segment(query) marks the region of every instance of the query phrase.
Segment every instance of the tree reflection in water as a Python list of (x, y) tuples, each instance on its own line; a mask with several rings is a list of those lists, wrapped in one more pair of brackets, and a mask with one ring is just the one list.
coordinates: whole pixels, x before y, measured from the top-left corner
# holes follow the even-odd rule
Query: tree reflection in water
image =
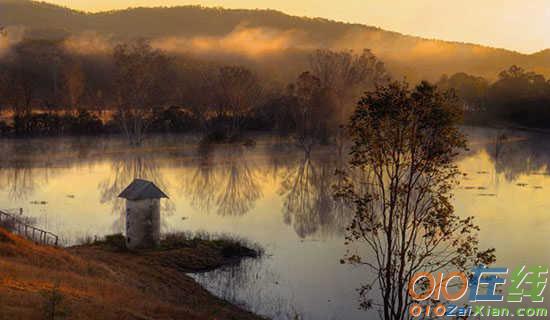
[[(262, 198), (265, 185), (275, 187), (283, 202), (281, 210), (284, 220), (302, 238), (318, 234), (341, 235), (350, 215), (331, 195), (332, 187), (340, 182), (334, 174), (335, 169), (341, 168), (344, 157), (338, 152), (339, 148), (317, 146), (309, 156), (293, 145), (280, 140), (267, 142), (266, 147), (249, 148), (242, 145), (212, 145), (204, 144), (190, 148), (198, 154), (198, 162), (192, 165), (192, 173), (182, 177), (180, 190), (169, 190), (162, 172), (171, 172), (159, 162), (174, 156), (174, 146), (181, 142), (181, 136), (171, 140), (164, 138), (154, 142), (156, 152), (152, 153), (143, 147), (126, 151), (126, 146), (116, 139), (65, 138), (49, 140), (40, 139), (18, 140), (5, 140), (0, 145), (0, 151), (5, 156), (0, 159), (0, 191), (5, 192), (6, 199), (22, 207), (27, 201), (48, 199), (31, 199), (33, 193), (39, 191), (63, 169), (107, 160), (110, 166), (109, 177), (99, 184), (101, 203), (112, 205), (112, 212), (118, 214), (123, 212), (123, 201), (117, 199), (118, 193), (136, 177), (152, 180), (169, 193), (181, 190), (192, 206), (202, 212), (211, 212), (226, 216), (244, 215), (252, 211), (257, 201)], [(486, 153), (495, 168), (481, 168), (495, 173), (495, 185), (500, 177), (513, 182), (524, 174), (548, 174), (550, 166), (550, 153), (546, 145), (547, 135), (506, 130), (468, 129), (472, 146), (471, 154)], [(172, 201), (163, 201), (164, 207), (163, 212), (172, 213), (175, 209)], [(190, 167), (188, 161), (176, 163), (175, 168)], [(114, 225), (116, 231), (120, 231), (123, 221), (119, 218)]]
[(11, 201), (27, 200), (34, 190), (36, 186), (37, 180), (32, 168), (31, 167), (21, 163), (16, 163), (14, 166), (0, 170), (0, 190), (8, 190), (8, 196)]
[[(215, 211), (218, 215), (227, 216), (237, 216), (246, 214), (253, 208), (255, 203), (262, 195), (261, 186), (259, 182), (260, 177), (255, 170), (254, 165), (247, 155), (249, 148), (241, 145), (232, 145), (220, 146), (218, 151), (212, 145), (202, 145), (198, 148), (199, 158), (199, 164), (192, 175), (189, 181), (185, 181), (183, 188), (190, 199), (193, 206), (198, 209), (208, 212)], [(216, 154), (215, 150), (223, 153), (219, 162), (215, 162)]]
[[(472, 128), (468, 130), (468, 138), (471, 143), (471, 150), (468, 154), (464, 154), (462, 157), (470, 156), (482, 153), (486, 153), (490, 160), (495, 176), (495, 184), (498, 184), (498, 178), (502, 177), (507, 181), (516, 181), (521, 175), (540, 174), (550, 174), (550, 153), (548, 147), (548, 133), (543, 133), (525, 132), (514, 130), (477, 128), (479, 129)], [(480, 168), (480, 170), (486, 170), (489, 168)]]
[(548, 152), (547, 142), (548, 136), (544, 134), (532, 134), (528, 135), (522, 134), (508, 134), (498, 131), (494, 133), (494, 145), (486, 144), (486, 150), (495, 166), (495, 170), (498, 175), (503, 174), (507, 181), (513, 181), (518, 179), (520, 175), (538, 173), (548, 174), (550, 166), (550, 152)]
[(333, 198), (333, 186), (339, 184), (340, 177), (333, 173), (344, 165), (342, 153), (331, 147), (324, 147), (320, 152), (302, 153), (295, 148), (282, 144), (274, 144), (267, 148), (267, 162), (261, 165), (254, 161), (256, 154), (252, 155), (250, 148), (240, 145), (226, 145), (222, 146), (202, 145), (197, 149), (199, 157), (198, 164), (188, 180), (184, 180), (182, 187), (192, 206), (202, 211), (213, 212), (223, 216), (236, 216), (248, 214), (263, 194), (261, 184), (271, 177), (277, 186), (278, 194), (283, 198), (283, 205), (281, 209), (285, 223), (292, 226), (297, 234), (303, 238), (319, 233), (325, 235), (342, 234), (351, 217), (351, 212), (338, 200)]
[[(0, 144), (0, 153), (3, 155), (0, 158), (0, 190), (7, 190), (8, 197), (12, 202), (26, 201), (41, 184), (47, 184), (49, 176), (55, 173), (51, 159), (47, 154), (63, 147), (50, 148), (50, 144), (44, 143), (37, 145), (17, 140), (7, 140)], [(56, 164), (57, 167), (63, 167), (65, 164)]]
[(284, 172), (279, 192), (284, 199), (283, 214), (285, 223), (292, 226), (298, 235), (302, 238), (319, 233), (326, 235), (331, 234), (342, 234), (351, 218), (351, 211), (344, 206), (340, 200), (335, 200), (333, 196), (333, 187), (339, 184), (340, 177), (335, 174), (335, 170), (342, 167), (342, 154), (331, 149), (316, 155), (304, 151), (304, 156)]
[(64, 169), (80, 165), (84, 163), (91, 163), (94, 155), (104, 156), (104, 152), (117, 143), (117, 139), (76, 138), (37, 139), (33, 138), (25, 139), (4, 139), (0, 144), (0, 179), (0, 190), (8, 190), (9, 199), (15, 202), (28, 199), (35, 190), (39, 190), (42, 185), (47, 185), (49, 178), (55, 176)]

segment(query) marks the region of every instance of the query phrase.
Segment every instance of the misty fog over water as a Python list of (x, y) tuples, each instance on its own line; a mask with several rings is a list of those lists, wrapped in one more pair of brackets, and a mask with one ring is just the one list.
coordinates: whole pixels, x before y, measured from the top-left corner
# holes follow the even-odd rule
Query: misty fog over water
[[(357, 309), (357, 286), (370, 276), (363, 270), (338, 263), (345, 251), (343, 236), (351, 213), (332, 198), (332, 185), (337, 182), (333, 171), (344, 163), (346, 157), (327, 145), (314, 148), (309, 156), (292, 144), (275, 137), (258, 137), (257, 146), (227, 145), (198, 146), (196, 136), (154, 136), (141, 147), (129, 149), (122, 138), (64, 138), (17, 140), (2, 140), (0, 148), (5, 155), (0, 164), (0, 208), (7, 209), (23, 208), (25, 214), (37, 218), (37, 224), (60, 235), (67, 246), (86, 236), (101, 236), (123, 231), (123, 201), (117, 198), (118, 193), (135, 178), (145, 178), (153, 181), (171, 197), (162, 203), (162, 231), (204, 231), (237, 235), (258, 243), (266, 249), (266, 256), (258, 260), (245, 260), (241, 265), (193, 276), (215, 294), (262, 314), (278, 319), (286, 319), (298, 314), (307, 319), (364, 319), (365, 313)], [(473, 215), (481, 228), (480, 237), (482, 247), (496, 247), (499, 267), (542, 263), (550, 258), (544, 244), (539, 241), (550, 229), (546, 216), (550, 207), (550, 199), (543, 194), (550, 185), (550, 146), (545, 135), (521, 132), (507, 131), (508, 140), (498, 142), (499, 130), (467, 128), (470, 151), (459, 158), (459, 167), (466, 174), (455, 192), (455, 208), (461, 216)]]

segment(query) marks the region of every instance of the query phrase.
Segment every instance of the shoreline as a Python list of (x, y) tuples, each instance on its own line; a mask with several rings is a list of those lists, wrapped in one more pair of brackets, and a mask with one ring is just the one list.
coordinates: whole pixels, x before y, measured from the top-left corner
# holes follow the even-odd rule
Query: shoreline
[(4, 283), (0, 288), (0, 309), (5, 317), (15, 316), (32, 319), (42, 318), (53, 297), (59, 297), (56, 309), (60, 316), (69, 319), (225, 319), (265, 319), (217, 297), (211, 294), (186, 273), (202, 272), (237, 263), (243, 259), (252, 257), (253, 250), (245, 247), (231, 246), (224, 240), (189, 240), (187, 245), (135, 252), (125, 250), (100, 242), (66, 248), (57, 248), (37, 245), (0, 228), (0, 279)]

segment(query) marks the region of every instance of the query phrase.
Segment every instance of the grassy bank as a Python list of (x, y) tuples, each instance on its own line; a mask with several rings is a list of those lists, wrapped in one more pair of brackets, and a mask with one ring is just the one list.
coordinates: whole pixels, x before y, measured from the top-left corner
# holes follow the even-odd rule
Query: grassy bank
[(110, 259), (114, 255), (121, 257), (130, 257), (134, 259), (141, 259), (150, 264), (158, 263), (183, 272), (202, 272), (212, 270), (222, 266), (237, 263), (244, 258), (257, 258), (263, 254), (263, 249), (259, 246), (246, 240), (234, 236), (201, 232), (194, 233), (190, 232), (178, 232), (164, 236), (159, 247), (154, 249), (135, 251), (126, 250), (124, 235), (120, 234), (109, 235), (99, 240), (84, 240), (82, 244), (68, 249), (72, 252), (92, 258), (105, 255)]
[(238, 243), (226, 240), (216, 241), (184, 236), (166, 239), (160, 249), (140, 252), (129, 252), (120, 247), (120, 238), (114, 237), (88, 244), (67, 249), (40, 246), (0, 229), (0, 319), (245, 319), (261, 319), (211, 295), (183, 272), (209, 270), (228, 263), (234, 263), (243, 256), (254, 256), (258, 252), (241, 247)]

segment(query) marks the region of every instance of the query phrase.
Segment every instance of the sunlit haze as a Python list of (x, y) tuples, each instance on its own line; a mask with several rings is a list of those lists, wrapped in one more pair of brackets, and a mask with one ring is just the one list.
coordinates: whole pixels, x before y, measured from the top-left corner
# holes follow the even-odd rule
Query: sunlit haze
[(550, 245), (550, 0), (0, 0), (0, 319), (194, 319), (285, 320), (344, 319), (349, 320), (460, 317), (546, 318), (549, 307)]
[(550, 2), (546, 0), (491, 0), (477, 1), (473, 0), (453, 1), (423, 0), (344, 0), (340, 1), (288, 0), (265, 0), (261, 1), (245, 0), (219, 0), (197, 1), (173, 0), (120, 0), (116, 1), (106, 0), (49, 0), (49, 2), (85, 11), (99, 11), (141, 6), (164, 6), (187, 5), (219, 6), (229, 8), (263, 9), (267, 8), (279, 10), (292, 15), (319, 17), (348, 22), (361, 23), (407, 34), (453, 41), (477, 43), (490, 46), (510, 49), (526, 53), (536, 52), (550, 47)]

